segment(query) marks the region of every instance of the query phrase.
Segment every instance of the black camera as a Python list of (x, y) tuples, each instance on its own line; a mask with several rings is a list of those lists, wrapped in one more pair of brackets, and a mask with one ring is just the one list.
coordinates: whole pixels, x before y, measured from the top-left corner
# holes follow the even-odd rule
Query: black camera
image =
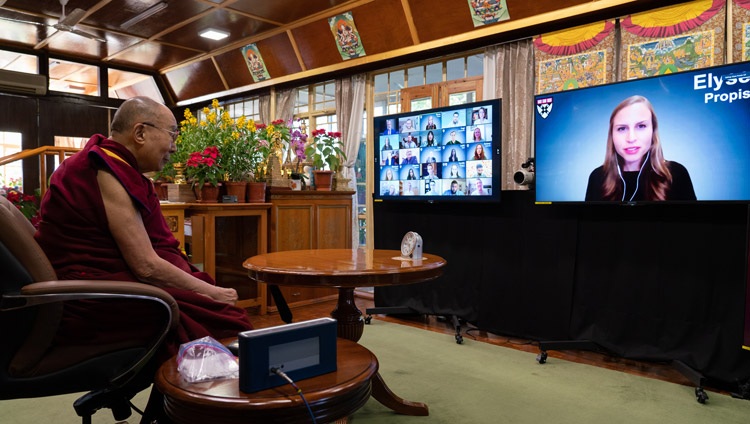
[(515, 172), (513, 178), (514, 182), (520, 185), (532, 185), (535, 180), (535, 163), (534, 158), (528, 158), (526, 162), (521, 165), (521, 169)]

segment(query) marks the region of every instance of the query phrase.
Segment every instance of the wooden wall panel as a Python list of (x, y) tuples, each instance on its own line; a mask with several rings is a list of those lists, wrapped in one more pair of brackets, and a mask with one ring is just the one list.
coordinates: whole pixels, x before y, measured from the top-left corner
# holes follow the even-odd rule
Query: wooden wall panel
[(0, 131), (17, 132), (22, 133), (22, 149), (28, 149), (38, 147), (38, 100), (30, 98), (12, 96), (10, 95), (0, 95)]
[[(419, 37), (419, 42), (425, 42), (466, 33), (480, 27), (474, 27), (467, 2), (457, 2), (453, 0), (409, 0), (412, 15)], [(584, 0), (538, 0), (534, 1), (516, 0), (506, 0), (510, 16), (510, 21), (524, 18), (568, 7), (591, 2)]]
[(343, 62), (338, 51), (334, 38), (327, 20), (320, 20), (292, 30), (293, 37), (297, 45), (306, 68), (311, 69)]
[(353, 10), (353, 17), (367, 55), (371, 55), (414, 45), (409, 29), (406, 16), (400, 0), (378, 0), (378, 1), (366, 4)]
[(211, 60), (207, 59), (175, 70), (164, 75), (174, 91), (175, 98), (180, 101), (219, 92), (226, 90), (216, 68)]
[(253, 83), (254, 82), (251, 76), (244, 58), (240, 49), (238, 48), (216, 56), (215, 58), (216, 62), (230, 89), (245, 86)]
[(280, 77), (299, 72), (303, 70), (296, 55), (291, 41), (287, 33), (283, 33), (258, 41), (256, 44), (268, 71), (272, 78), (276, 77)]
[(39, 145), (54, 145), (54, 136), (64, 136), (88, 138), (94, 134), (109, 135), (108, 121), (109, 109), (95, 107), (85, 104), (76, 104), (67, 102), (49, 101), (40, 101)]

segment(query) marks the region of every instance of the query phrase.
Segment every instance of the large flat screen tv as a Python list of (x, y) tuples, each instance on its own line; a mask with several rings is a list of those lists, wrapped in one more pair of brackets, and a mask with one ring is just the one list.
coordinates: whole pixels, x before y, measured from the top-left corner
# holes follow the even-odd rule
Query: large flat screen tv
[(535, 96), (535, 184), (537, 203), (558, 202), (622, 203), (705, 202), (750, 202), (750, 62), (744, 62), (592, 87)]
[(500, 199), (501, 108), (499, 99), (412, 112), (374, 117), (373, 127), (375, 131), (375, 169), (374, 200), (379, 201), (399, 200), (397, 201), (496, 202)]

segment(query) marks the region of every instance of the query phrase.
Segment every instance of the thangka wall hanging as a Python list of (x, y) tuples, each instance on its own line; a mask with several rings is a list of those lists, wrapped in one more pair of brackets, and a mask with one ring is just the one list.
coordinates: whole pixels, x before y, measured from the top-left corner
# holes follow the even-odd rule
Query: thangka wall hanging
[(733, 0), (732, 15), (732, 36), (734, 47), (732, 53), (733, 62), (747, 61), (750, 60), (750, 0)]
[(351, 12), (348, 12), (329, 18), (329, 24), (337, 45), (340, 54), (343, 60), (346, 60), (358, 57), (365, 56), (365, 51), (360, 39), (360, 36), (356, 28)]
[(533, 41), (535, 49), (535, 62), (537, 66), (535, 78), (537, 82), (536, 90), (537, 94), (560, 91), (603, 84), (612, 81), (614, 72), (612, 68), (615, 36), (614, 21), (609, 20), (566, 30), (549, 33), (536, 37)]
[(474, 27), (485, 25), (510, 19), (510, 17), (505, 0), (467, 0), (472, 18)]
[(258, 82), (270, 79), (270, 75), (267, 70), (260, 53), (257, 48), (256, 44), (249, 44), (241, 49), (244, 58), (254, 81)]
[(723, 56), (725, 41), (725, 25), (726, 17), (725, 0), (699, 0), (683, 4), (676, 5), (628, 16), (621, 20), (622, 33), (621, 52), (621, 79), (633, 79), (706, 67), (723, 64)]

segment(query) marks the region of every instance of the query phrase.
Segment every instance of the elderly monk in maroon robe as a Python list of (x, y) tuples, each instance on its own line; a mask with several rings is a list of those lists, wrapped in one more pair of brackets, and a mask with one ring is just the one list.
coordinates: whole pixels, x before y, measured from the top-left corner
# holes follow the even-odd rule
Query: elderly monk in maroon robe
[[(94, 135), (82, 150), (64, 161), (52, 175), (49, 189), (41, 203), (41, 222), (35, 237), (49, 258), (60, 279), (91, 279), (141, 282), (159, 287), (170, 293), (177, 300), (180, 311), (180, 324), (175, 334), (170, 335), (160, 356), (164, 358), (176, 353), (179, 344), (207, 336), (217, 339), (236, 336), (238, 332), (252, 328), (243, 309), (233, 306), (238, 297), (235, 289), (219, 287), (208, 274), (199, 271), (189, 263), (166, 224), (154, 186), (142, 173), (161, 170), (176, 149), (175, 140), (178, 133), (176, 120), (168, 108), (148, 98), (137, 97), (125, 101), (114, 115), (111, 125), (111, 136)], [(115, 311), (111, 303), (103, 305), (94, 301), (82, 301), (66, 307), (60, 344), (84, 338), (93, 345), (117, 332), (120, 337), (126, 332), (138, 333), (150, 319), (140, 311), (124, 307)], [(96, 323), (80, 316), (98, 316)]]

